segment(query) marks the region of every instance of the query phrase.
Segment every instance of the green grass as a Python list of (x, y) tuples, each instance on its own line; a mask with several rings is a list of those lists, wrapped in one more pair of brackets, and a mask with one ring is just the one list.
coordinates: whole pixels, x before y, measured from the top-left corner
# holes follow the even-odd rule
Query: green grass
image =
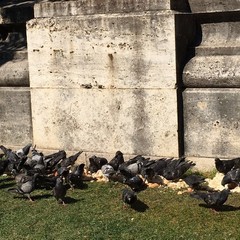
[(176, 191), (163, 188), (147, 189), (137, 195), (141, 202), (134, 209), (129, 207), (124, 208), (121, 199), (121, 192), (123, 185), (119, 183), (87, 183), (88, 187), (85, 189), (68, 190), (67, 195), (67, 206), (59, 205), (48, 190), (35, 190), (32, 195), (35, 200), (33, 203), (22, 197), (14, 197), (15, 195), (6, 191), (14, 183), (2, 177), (0, 181), (0, 239), (47, 239), (92, 239), (125, 239), (123, 240), (138, 239), (148, 240), (153, 239), (219, 239), (240, 239), (239, 220), (240, 195), (236, 194), (231, 194), (222, 211), (216, 213), (209, 209), (203, 206), (199, 206), (200, 201), (192, 198), (186, 193), (179, 196)]

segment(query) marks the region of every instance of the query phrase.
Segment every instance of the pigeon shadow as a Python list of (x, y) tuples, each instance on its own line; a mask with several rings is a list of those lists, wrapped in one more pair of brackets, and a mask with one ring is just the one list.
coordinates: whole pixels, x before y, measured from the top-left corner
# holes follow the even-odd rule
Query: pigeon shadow
[(149, 210), (149, 206), (140, 200), (138, 198), (137, 200), (133, 205), (132, 203), (131, 208), (135, 210), (136, 211), (141, 212), (145, 212), (148, 208)]
[(1, 185), (0, 184), (0, 189), (2, 189), (12, 187), (16, 184), (14, 183), (5, 183)]
[(65, 196), (64, 201), (66, 204), (71, 204), (75, 203), (79, 201), (79, 199), (75, 199), (71, 197), (66, 197)]
[(82, 189), (80, 190), (84, 189), (87, 189), (88, 188), (88, 184), (84, 183), (82, 183), (74, 187), (77, 189)]
[(32, 196), (33, 201), (34, 200), (45, 199), (52, 197), (52, 195), (50, 194), (41, 194), (43, 195), (38, 195)]
[(209, 208), (207, 209), (212, 209), (218, 212), (224, 212), (239, 211), (240, 209), (240, 207), (237, 207), (229, 205), (223, 205), (219, 207), (212, 207), (205, 204), (201, 204), (203, 203), (199, 204), (200, 207)]
[[(52, 195), (50, 194), (45, 194), (41, 195), (35, 195), (31, 196), (31, 198), (33, 201), (42, 199), (46, 199), (52, 197)], [(28, 200), (27, 196), (19, 195), (14, 195), (13, 198), (16, 199), (24, 199)]]
[(9, 181), (13, 181), (15, 179), (11, 177), (7, 177), (5, 178), (0, 179), (0, 183)]

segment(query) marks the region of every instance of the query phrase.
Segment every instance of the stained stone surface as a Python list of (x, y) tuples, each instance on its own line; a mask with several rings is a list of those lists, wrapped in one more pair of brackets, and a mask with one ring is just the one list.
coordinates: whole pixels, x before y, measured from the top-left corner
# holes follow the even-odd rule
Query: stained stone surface
[(34, 88), (31, 90), (32, 104), (32, 114), (34, 134), (34, 140), (38, 147), (42, 148), (74, 150), (81, 149), (87, 152), (100, 152), (113, 153), (119, 149), (125, 154), (140, 154), (156, 156), (177, 156), (178, 152), (177, 118), (176, 103), (176, 92), (173, 88), (168, 90), (140, 89), (54, 89), (47, 88), (38, 89)]
[(59, 87), (78, 88), (85, 84), (90, 84), (93, 86), (101, 86), (105, 88), (175, 88), (176, 82), (175, 36), (174, 32), (175, 22), (175, 18), (173, 14), (146, 13), (146, 14), (137, 14), (90, 16), (79, 17), (36, 19), (29, 21), (27, 27), (29, 66), (31, 87)]
[(180, 11), (189, 11), (189, 5), (187, 0), (134, 0), (130, 1), (122, 0), (90, 0), (77, 0), (73, 1), (42, 1), (34, 6), (34, 14), (35, 18), (44, 17), (75, 16), (77, 15), (98, 14), (127, 13), (153, 11), (173, 10)]
[(0, 140), (1, 144), (8, 146), (17, 145), (22, 146), (27, 143), (32, 142), (32, 136), (31, 113), (30, 92), (29, 88), (25, 88), (21, 87), (20, 88), (14, 87), (4, 87), (0, 89), (0, 113), (1, 131)]
[(183, 100), (184, 98), (184, 120), (185, 152), (186, 156), (199, 157), (223, 157), (228, 158), (235, 157), (239, 157), (240, 141), (239, 142), (240, 128), (239, 126), (240, 122), (240, 89), (228, 88), (230, 89), (222, 88), (217, 89), (215, 88), (189, 88), (184, 91)]
[[(177, 78), (178, 64), (176, 54), (177, 48), (186, 45), (186, 37), (189, 33), (183, 38), (184, 27), (176, 23), (178, 16), (172, 9), (175, 1), (149, 1), (135, 1), (119, 1), (114, 8), (109, 0), (107, 5), (103, 5), (96, 1), (78, 1), (43, 3), (35, 6), (36, 18), (27, 23), (28, 54), (32, 105), (33, 133), (34, 142), (41, 148), (57, 149), (62, 148), (71, 151), (81, 148), (85, 152), (94, 152), (111, 154), (118, 150), (130, 155), (139, 154), (155, 156), (178, 156), (179, 152), (178, 133)], [(179, 35), (176, 43), (176, 31)], [(65, 13), (64, 6), (68, 7)]]
[(189, 2), (190, 8), (193, 13), (204, 13), (213, 12), (211, 13), (218, 12), (236, 11), (240, 10), (240, 1), (238, 0), (231, 0), (227, 1), (217, 0), (200, 0), (202, 1), (196, 0), (189, 0)]

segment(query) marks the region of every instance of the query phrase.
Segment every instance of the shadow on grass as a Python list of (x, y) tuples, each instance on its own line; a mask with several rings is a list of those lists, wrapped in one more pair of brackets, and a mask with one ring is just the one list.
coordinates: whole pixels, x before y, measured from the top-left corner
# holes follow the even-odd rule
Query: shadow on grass
[(220, 207), (214, 208), (209, 206), (205, 204), (201, 204), (203, 203), (199, 204), (200, 207), (209, 208), (207, 209), (212, 209), (218, 212), (224, 212), (239, 211), (240, 209), (240, 207), (237, 207), (229, 205), (224, 205)]
[(66, 204), (71, 204), (75, 203), (79, 201), (79, 199), (75, 199), (71, 197), (66, 197), (65, 196), (64, 201)]
[(131, 205), (131, 208), (135, 210), (136, 211), (141, 212), (145, 212), (148, 208), (149, 210), (149, 206), (140, 200), (138, 199), (135, 203)]
[(78, 189), (82, 189), (80, 190), (84, 189), (88, 189), (88, 184), (86, 183), (82, 183), (78, 185), (74, 188)]
[[(50, 194), (44, 194), (40, 195), (37, 195), (31, 196), (31, 198), (33, 201), (42, 199), (46, 199), (52, 197), (52, 195)], [(13, 196), (14, 199), (23, 199), (30, 200), (27, 198), (28, 197), (17, 193), (11, 193), (16, 195)]]
[(2, 189), (12, 187), (16, 184), (14, 183), (2, 183), (4, 184), (0, 185), (0, 189)]
[(33, 200), (46, 199), (54, 196), (50, 194), (41, 194), (43, 195), (38, 195), (32, 196)]

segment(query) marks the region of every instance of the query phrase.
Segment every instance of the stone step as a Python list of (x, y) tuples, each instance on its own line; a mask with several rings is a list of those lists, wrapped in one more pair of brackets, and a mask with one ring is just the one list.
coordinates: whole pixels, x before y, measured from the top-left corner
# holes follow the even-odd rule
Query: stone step
[(184, 86), (189, 87), (227, 87), (225, 88), (232, 87), (240, 87), (240, 68), (239, 70), (240, 60), (239, 55), (217, 55), (215, 56), (197, 56), (191, 59), (187, 64), (184, 69), (183, 74), (183, 80)]
[(163, 0), (159, 1), (153, 0), (134, 0), (130, 1), (122, 0), (101, 0), (103, 1), (95, 0), (90, 1), (82, 0), (76, 1), (58, 1), (54, 2), (48, 1), (44, 1), (34, 5), (34, 14), (35, 18), (46, 17), (69, 16), (92, 14), (122, 13), (137, 12), (151, 11), (168, 10), (185, 11), (189, 11), (187, 0)]

